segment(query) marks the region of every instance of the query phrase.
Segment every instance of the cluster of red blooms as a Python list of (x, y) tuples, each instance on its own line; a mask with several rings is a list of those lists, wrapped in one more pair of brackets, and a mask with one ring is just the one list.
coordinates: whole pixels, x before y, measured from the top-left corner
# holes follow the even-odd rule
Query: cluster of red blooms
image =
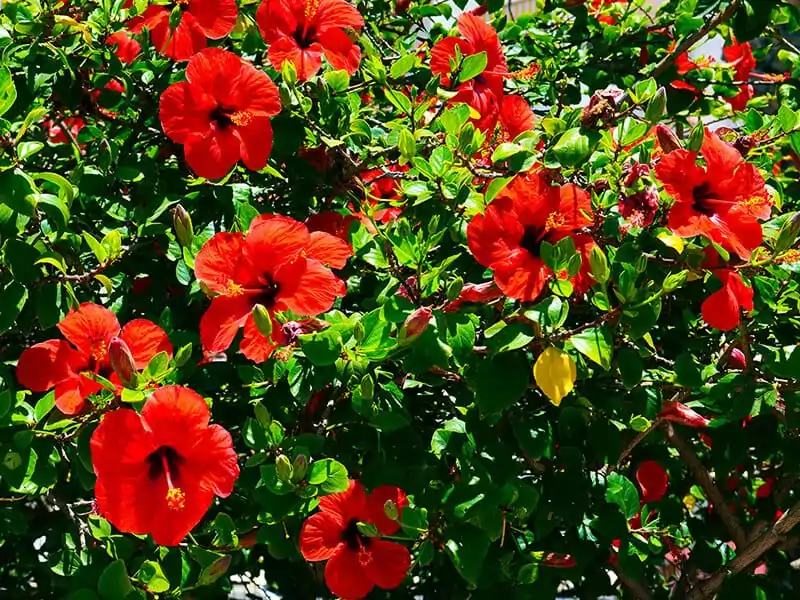
[(483, 72), (473, 78), (459, 84), (455, 88), (456, 94), (450, 101), (456, 103), (466, 103), (477, 115), (474, 121), (477, 128), (492, 133), (499, 122), (503, 137), (513, 140), (521, 132), (532, 129), (534, 122), (534, 115), (528, 103), (520, 96), (505, 96), (504, 91), (504, 79), (511, 77), (530, 77), (539, 70), (535, 65), (520, 73), (510, 73), (497, 33), (493, 27), (474, 14), (464, 13), (459, 17), (458, 26), (461, 37), (448, 37), (437, 42), (431, 50), (430, 68), (433, 75), (440, 75), (443, 86), (451, 87), (457, 80), (457, 75), (463, 64), (459, 59), (485, 52), (487, 57), (487, 65)]

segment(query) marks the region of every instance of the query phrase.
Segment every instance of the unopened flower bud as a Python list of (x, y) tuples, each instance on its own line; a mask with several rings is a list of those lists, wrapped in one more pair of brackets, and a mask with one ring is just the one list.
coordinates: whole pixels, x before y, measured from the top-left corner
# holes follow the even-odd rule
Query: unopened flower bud
[(359, 533), (366, 537), (378, 537), (379, 533), (375, 525), (370, 523), (358, 522), (357, 527)]
[(659, 87), (654, 97), (650, 101), (647, 106), (645, 114), (646, 119), (651, 122), (657, 122), (663, 117), (666, 112), (667, 102), (667, 98), (666, 91), (663, 86)]
[(174, 31), (178, 28), (181, 23), (182, 19), (183, 13), (181, 6), (179, 4), (174, 7), (170, 13), (169, 18), (169, 25), (171, 30)]
[(388, 499), (384, 504), (384, 512), (387, 517), (388, 518), (393, 521), (397, 521), (399, 517), (399, 512), (398, 507), (395, 501)]
[(604, 283), (608, 280), (610, 273), (606, 256), (602, 249), (595, 245), (590, 252), (589, 263), (590, 261), (590, 271), (592, 278), (599, 283)]
[(366, 400), (370, 400), (374, 397), (375, 385), (373, 380), (370, 374), (366, 374), (362, 379), (360, 385), (360, 389), (361, 397)]
[(408, 344), (423, 334), (428, 327), (433, 317), (433, 311), (428, 307), (422, 307), (417, 309), (408, 317), (403, 325), (399, 334), (399, 340), (401, 344)]
[(137, 388), (138, 376), (134, 358), (130, 349), (124, 340), (118, 337), (114, 337), (110, 342), (108, 350), (109, 360), (113, 369), (123, 386), (130, 389)]
[(276, 471), (278, 479), (283, 482), (288, 482), (291, 480), (293, 473), (293, 467), (291, 462), (286, 455), (280, 454), (276, 459)]
[(292, 481), (297, 482), (301, 481), (305, 476), (307, 472), (308, 468), (308, 458), (303, 454), (298, 454), (295, 458), (293, 464), (293, 468)]
[(260, 304), (256, 304), (251, 311), (256, 327), (265, 337), (270, 338), (273, 329), (272, 318), (267, 308)]
[(664, 125), (660, 124), (656, 128), (656, 134), (659, 145), (665, 154), (682, 148), (682, 144), (676, 134), (670, 129)]
[(452, 302), (458, 299), (462, 291), (464, 286), (464, 280), (460, 277), (456, 277), (448, 286), (446, 292), (446, 297), (448, 301)]
[(747, 361), (745, 356), (743, 352), (738, 348), (734, 348), (729, 355), (727, 360), (728, 364), (732, 369), (741, 370), (745, 370), (747, 367)]
[(177, 205), (172, 212), (174, 233), (179, 244), (183, 247), (189, 248), (191, 246), (194, 236), (192, 221), (189, 214), (181, 205)]

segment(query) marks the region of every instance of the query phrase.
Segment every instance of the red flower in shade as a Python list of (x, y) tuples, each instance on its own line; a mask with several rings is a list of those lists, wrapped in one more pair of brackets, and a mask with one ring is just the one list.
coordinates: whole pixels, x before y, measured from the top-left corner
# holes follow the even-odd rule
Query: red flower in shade
[(351, 215), (345, 215), (339, 212), (333, 211), (323, 211), (307, 218), (305, 224), (310, 232), (322, 232), (327, 233), (349, 243), (349, 235), (350, 227), (353, 222), (358, 221), (358, 217)]
[(494, 280), (507, 297), (524, 301), (531, 301), (537, 298), (553, 274), (540, 257), (541, 241), (555, 243), (567, 236), (572, 238), (583, 257), (581, 272), (571, 281), (578, 291), (585, 291), (591, 284), (588, 256), (594, 243), (591, 237), (577, 231), (592, 224), (591, 200), (588, 193), (574, 185), (550, 186), (539, 173), (532, 173), (515, 179), (488, 207), (483, 215), (478, 215), (468, 224), (467, 235), (469, 248), (478, 262), (494, 271)]
[(114, 54), (118, 57), (121, 62), (128, 64), (132, 63), (141, 52), (141, 44), (129, 35), (128, 31), (121, 30), (112, 34), (106, 38), (106, 45), (114, 47)]
[(361, 50), (348, 36), (346, 29), (361, 29), (364, 24), (363, 18), (355, 7), (343, 0), (263, 0), (256, 14), (256, 20), (262, 36), (269, 45), (268, 58), (275, 69), (281, 70), (283, 63), (288, 61), (294, 65), (299, 81), (308, 80), (320, 70), (322, 54), (336, 70), (344, 70), (351, 75), (357, 70), (361, 59)]
[(136, 34), (141, 34), (145, 29), (149, 31), (150, 38), (158, 52), (176, 61), (188, 60), (206, 47), (206, 38), (219, 39), (229, 34), (235, 25), (238, 11), (235, 0), (175, 0), (175, 5), (180, 8), (181, 16), (180, 22), (174, 29), (170, 23), (172, 7), (154, 4), (149, 6), (142, 15), (135, 17), (128, 22), (131, 31)]
[(549, 552), (544, 555), (540, 564), (544, 566), (555, 568), (571, 568), (576, 566), (577, 562), (573, 556), (569, 554), (560, 554)]
[(450, 101), (466, 103), (480, 115), (476, 126), (483, 130), (492, 130), (497, 122), (500, 105), (503, 95), (503, 80), (508, 74), (507, 63), (497, 33), (494, 28), (479, 17), (464, 12), (458, 19), (458, 27), (461, 37), (448, 37), (436, 43), (431, 52), (430, 66), (432, 73), (441, 75), (442, 83), (446, 86), (452, 85), (452, 75), (461, 66), (456, 63), (457, 53), (464, 57), (485, 52), (487, 56), (487, 65), (483, 73), (457, 86), (457, 93)]
[(187, 81), (171, 85), (163, 94), (160, 101), (160, 119), (166, 135), (176, 142), (183, 144), (187, 163), (200, 176), (213, 179), (225, 176), (240, 158), (249, 169), (258, 170), (264, 167), (271, 152), (273, 135), (269, 117), (279, 114), (281, 107), (278, 89), (267, 75), (233, 53), (216, 48), (207, 48), (191, 59), (186, 70)]
[(101, 385), (91, 378), (89, 374), (97, 374), (117, 382), (108, 359), (108, 346), (115, 336), (120, 337), (130, 348), (137, 369), (144, 369), (152, 357), (163, 351), (171, 355), (172, 347), (166, 334), (160, 327), (145, 318), (132, 320), (121, 329), (116, 316), (109, 310), (97, 304), (85, 303), (67, 316), (57, 325), (66, 340), (54, 339), (37, 344), (22, 352), (17, 365), (17, 378), (22, 385), (35, 392), (44, 392), (55, 388), (55, 405), (64, 413), (70, 415), (77, 414), (83, 408), (86, 398), (102, 389)]
[(60, 143), (69, 144), (70, 140), (69, 135), (65, 132), (68, 131), (76, 141), (79, 133), (87, 125), (82, 117), (78, 116), (76, 117), (66, 117), (59, 120), (55, 120), (49, 119), (43, 122), (43, 127), (47, 133), (49, 140), (53, 143)]
[(325, 570), (325, 582), (334, 595), (349, 600), (363, 599), (375, 586), (385, 589), (397, 588), (404, 580), (410, 567), (411, 559), (408, 549), (397, 543), (362, 535), (357, 527), (359, 522), (373, 524), (381, 534), (390, 535), (398, 531), (400, 525), (386, 516), (384, 507), (387, 500), (392, 500), (400, 512), (408, 503), (405, 495), (400, 489), (390, 486), (382, 486), (376, 489), (367, 497), (364, 488), (359, 482), (351, 481), (347, 491), (321, 498), (319, 505), (321, 510), (306, 520), (301, 531), (300, 540), (300, 549), (306, 561), (328, 561)]
[(530, 106), (526, 100), (519, 96), (509, 95), (503, 97), (500, 106), (499, 119), (502, 141), (512, 141), (522, 133), (533, 129), (535, 125), (535, 119), (534, 114)]
[(711, 327), (725, 331), (735, 328), (740, 322), (741, 308), (748, 312), (754, 309), (753, 300), (754, 293), (752, 288), (747, 286), (735, 272), (730, 270), (718, 270), (713, 272), (723, 284), (722, 288), (712, 294), (702, 303), (701, 310), (704, 321)]
[(702, 428), (707, 427), (710, 421), (692, 409), (680, 402), (667, 400), (663, 404), (659, 419), (675, 422), (689, 427), (698, 428)]
[(398, 218), (403, 213), (403, 207), (387, 205), (392, 202), (398, 202), (402, 200), (400, 180), (392, 177), (392, 173), (403, 173), (409, 170), (409, 165), (400, 166), (392, 163), (385, 169), (373, 169), (361, 173), (361, 179), (367, 187), (368, 196), (367, 201), (374, 210), (373, 217), (378, 223), (388, 223)]
[[(342, 269), (352, 252), (347, 243), (329, 234), (321, 232), (310, 233), (304, 224), (288, 217), (277, 215), (262, 215), (252, 220), (247, 236), (240, 233), (218, 233), (204, 245), (196, 257), (195, 270), (197, 278), (216, 294), (200, 322), (200, 336), (205, 350), (216, 353), (225, 351), (231, 344), (239, 328), (244, 326), (244, 337), (239, 350), (249, 359), (260, 362), (269, 357), (277, 345), (285, 344), (285, 335), (274, 317), (275, 312), (290, 310), (297, 315), (315, 316), (330, 309), (336, 297), (345, 295), (346, 287), (325, 265)], [(272, 319), (272, 332), (269, 339), (258, 329), (251, 310), (259, 304), (267, 309)]]
[(140, 414), (126, 407), (106, 413), (91, 438), (91, 453), (94, 470), (97, 476), (95, 491), (98, 512), (121, 531), (141, 535), (150, 533), (158, 545), (176, 546), (204, 516), (215, 496), (228, 497), (240, 472), (230, 434), (219, 425), (209, 425), (210, 411), (203, 397), (187, 387), (167, 386), (157, 390), (148, 398)]
[(642, 491), (642, 503), (659, 502), (666, 493), (669, 481), (667, 473), (661, 464), (653, 460), (643, 461), (636, 471), (636, 479)]
[(665, 155), (656, 167), (656, 174), (666, 190), (676, 201), (668, 213), (668, 225), (676, 235), (683, 237), (703, 236), (734, 252), (744, 259), (749, 259), (752, 250), (762, 243), (762, 229), (757, 219), (768, 219), (771, 212), (771, 202), (763, 179), (754, 165), (745, 162), (737, 150), (724, 142), (715, 134), (706, 130), (701, 152), (706, 164), (705, 168), (696, 164), (697, 154), (683, 149), (675, 150)]

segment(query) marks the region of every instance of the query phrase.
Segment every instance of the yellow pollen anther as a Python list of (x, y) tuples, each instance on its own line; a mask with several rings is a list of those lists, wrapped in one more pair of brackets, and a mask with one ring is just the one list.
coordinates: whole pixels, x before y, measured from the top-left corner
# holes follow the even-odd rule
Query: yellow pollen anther
[(520, 80), (525, 80), (533, 78), (540, 70), (539, 65), (533, 64), (521, 70), (510, 73), (509, 76), (511, 79)]
[(93, 359), (98, 361), (104, 359), (107, 353), (108, 346), (105, 341), (92, 342), (91, 352), (91, 356)]
[(169, 489), (166, 495), (166, 499), (169, 510), (178, 511), (183, 510), (185, 506), (185, 495), (180, 488), (175, 487)]
[(224, 295), (230, 297), (241, 296), (244, 292), (242, 286), (236, 283), (231, 280), (228, 280)]
[(740, 201), (740, 205), (747, 208), (759, 208), (769, 203), (769, 200), (763, 197), (755, 196), (746, 200)]
[(248, 126), (252, 122), (254, 118), (253, 114), (250, 111), (245, 110), (234, 112), (230, 117), (230, 121), (237, 126), (244, 127)]
[(551, 212), (548, 216), (545, 223), (545, 228), (548, 232), (564, 225), (566, 221), (565, 216), (557, 212)]
[(791, 264), (796, 263), (800, 261), (800, 251), (793, 249), (787, 251), (780, 255), (778, 262), (784, 264)]
[(305, 2), (304, 13), (306, 20), (310, 20), (315, 16), (319, 6), (321, 0), (306, 0)]

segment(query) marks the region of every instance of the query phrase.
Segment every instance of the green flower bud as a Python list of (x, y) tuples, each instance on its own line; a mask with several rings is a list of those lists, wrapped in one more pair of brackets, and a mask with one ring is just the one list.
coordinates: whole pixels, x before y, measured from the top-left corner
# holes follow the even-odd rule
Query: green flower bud
[(659, 87), (654, 97), (650, 101), (647, 106), (645, 114), (646, 119), (651, 122), (658, 122), (663, 117), (666, 112), (667, 102), (667, 97), (665, 87)]
[(309, 464), (308, 459), (304, 454), (298, 454), (295, 459), (293, 463), (293, 473), (291, 478), (293, 482), (298, 482), (302, 480), (305, 476), (307, 472)]
[(286, 455), (281, 454), (276, 459), (276, 471), (278, 479), (283, 482), (288, 482), (291, 480), (293, 473), (293, 467), (291, 462)]
[(602, 284), (608, 281), (610, 273), (606, 256), (602, 249), (596, 246), (591, 249), (589, 260), (590, 264), (590, 271), (591, 275), (597, 282)]
[(191, 219), (189, 214), (181, 205), (177, 205), (172, 212), (174, 233), (179, 244), (183, 247), (190, 248), (194, 237), (193, 227)]
[(251, 313), (254, 319), (257, 328), (265, 337), (270, 338), (273, 328), (272, 318), (267, 308), (260, 304), (256, 304), (253, 308)]
[(110, 364), (123, 386), (130, 389), (136, 389), (138, 384), (138, 374), (132, 353), (125, 341), (118, 337), (113, 337), (110, 342), (108, 349), (108, 355)]
[(372, 399), (374, 396), (375, 387), (374, 382), (370, 374), (366, 374), (362, 379), (360, 385), (360, 390), (362, 398), (368, 400)]

